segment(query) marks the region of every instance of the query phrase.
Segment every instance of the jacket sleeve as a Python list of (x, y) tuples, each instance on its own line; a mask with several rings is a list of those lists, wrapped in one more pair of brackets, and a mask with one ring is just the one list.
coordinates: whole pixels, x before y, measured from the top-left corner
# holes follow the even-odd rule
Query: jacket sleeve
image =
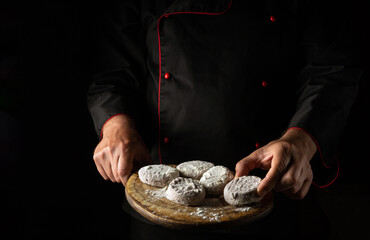
[(318, 147), (323, 163), (325, 167), (333, 165), (334, 156), (338, 146), (340, 138), (344, 129), (350, 109), (356, 98), (360, 76), (361, 76), (362, 70), (359, 64), (359, 55), (356, 51), (354, 42), (355, 38), (355, 33), (351, 29), (351, 24), (346, 17), (349, 14), (345, 10), (344, 6), (330, 2), (324, 7), (321, 2), (313, 1), (316, 5), (308, 3), (302, 16), (302, 33), (301, 44), (304, 52), (305, 66), (301, 72), (297, 96), (297, 104), (296, 111), (291, 120), (288, 128), (299, 128), (303, 129), (311, 135)]
[(96, 46), (94, 50), (93, 65), (96, 70), (92, 77), (92, 83), (88, 90), (87, 99), (88, 107), (94, 123), (97, 134), (101, 137), (101, 132), (104, 124), (112, 117), (119, 114), (126, 114), (134, 117), (138, 104), (142, 97), (145, 76), (144, 35), (139, 12), (139, 1), (109, 1), (109, 6), (103, 11), (96, 25), (96, 35), (95, 42)]

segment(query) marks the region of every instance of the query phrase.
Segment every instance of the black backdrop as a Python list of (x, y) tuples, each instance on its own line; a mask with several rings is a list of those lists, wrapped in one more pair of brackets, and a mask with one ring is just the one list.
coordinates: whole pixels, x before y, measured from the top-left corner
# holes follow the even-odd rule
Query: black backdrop
[[(90, 81), (89, 74), (93, 69), (91, 62), (94, 34), (94, 23), (98, 12), (110, 1), (74, 2), (38, 1), (1, 3), (0, 10), (0, 153), (1, 194), (0, 234), (11, 233), (14, 238), (22, 236), (31, 238), (77, 236), (107, 238), (106, 235), (124, 237), (127, 224), (126, 216), (121, 210), (121, 201), (125, 190), (121, 185), (105, 182), (96, 171), (92, 158), (93, 149), (98, 142), (86, 105), (86, 92)], [(364, 226), (362, 217), (370, 214), (369, 206), (363, 203), (370, 203), (369, 176), (370, 159), (368, 155), (370, 130), (369, 123), (369, 76), (367, 72), (361, 80), (358, 98), (355, 104), (343, 138), (339, 156), (341, 170), (338, 180), (330, 188), (322, 190), (318, 197), (326, 213), (332, 221), (332, 228), (342, 234), (341, 226), (345, 224), (351, 234), (356, 230), (356, 234), (369, 234), (363, 229), (359, 232), (359, 226)], [(365, 34), (368, 30), (366, 5), (357, 1), (348, 8), (354, 11), (351, 17), (355, 23), (353, 27), (364, 35), (359, 39), (359, 47), (363, 48), (365, 68), (369, 67), (366, 57), (369, 53), (368, 43), (370, 39)], [(333, 232), (333, 237), (341, 234)]]

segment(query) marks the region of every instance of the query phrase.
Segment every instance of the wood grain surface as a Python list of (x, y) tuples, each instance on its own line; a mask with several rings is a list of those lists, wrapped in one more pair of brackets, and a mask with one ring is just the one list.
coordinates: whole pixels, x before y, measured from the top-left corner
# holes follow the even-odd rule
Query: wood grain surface
[(151, 221), (162, 226), (175, 229), (187, 230), (198, 229), (215, 229), (215, 228), (232, 226), (249, 223), (265, 216), (273, 209), (273, 193), (267, 194), (259, 203), (251, 205), (235, 206), (230, 205), (225, 202), (222, 196), (218, 198), (206, 198), (204, 202), (199, 206), (194, 207), (181, 205), (170, 201), (165, 197), (165, 188), (161, 188), (153, 187), (141, 182), (137, 173), (133, 173), (129, 179), (126, 185), (125, 191), (126, 197), (130, 205), (140, 214)]

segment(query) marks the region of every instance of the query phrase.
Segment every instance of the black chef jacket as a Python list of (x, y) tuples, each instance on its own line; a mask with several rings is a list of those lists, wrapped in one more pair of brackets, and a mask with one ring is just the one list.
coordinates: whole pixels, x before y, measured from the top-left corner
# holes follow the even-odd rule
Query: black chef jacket
[(126, 114), (132, 117), (149, 148), (156, 163), (174, 164), (193, 159), (201, 159), (234, 168), (235, 163), (258, 147), (280, 137), (283, 132), (292, 127), (298, 127), (308, 132), (318, 144), (326, 165), (331, 165), (336, 146), (357, 91), (359, 72), (354, 65), (354, 50), (348, 38), (350, 34), (345, 27), (345, 14), (341, 8), (329, 1), (324, 5), (315, 1), (280, 1), (260, 0), (256, 1), (226, 0), (143, 0), (115, 1), (103, 13), (97, 30), (96, 73), (88, 93), (88, 105), (99, 137), (105, 121), (118, 114)]
[(116, 114), (126, 114), (133, 118), (156, 163), (173, 164), (195, 159), (210, 161), (233, 169), (236, 163), (258, 147), (280, 137), (285, 130), (294, 127), (301, 128), (312, 136), (319, 148), (325, 165), (332, 165), (334, 152), (356, 94), (360, 72), (356, 67), (354, 48), (350, 38), (351, 34), (345, 26), (346, 18), (344, 9), (339, 7), (338, 1), (324, 1), (222, 0), (134, 0), (130, 1), (116, 1), (105, 10), (97, 28), (96, 73), (88, 93), (88, 105), (99, 137), (104, 124)]

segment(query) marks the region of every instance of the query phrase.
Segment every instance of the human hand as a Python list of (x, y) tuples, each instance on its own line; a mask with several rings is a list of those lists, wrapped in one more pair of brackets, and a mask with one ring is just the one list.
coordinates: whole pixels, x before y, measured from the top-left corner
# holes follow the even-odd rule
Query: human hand
[(288, 130), (280, 139), (273, 141), (266, 145), (256, 150), (246, 157), (239, 161), (236, 165), (236, 173), (235, 177), (239, 177), (244, 175), (248, 175), (250, 171), (256, 168), (260, 168), (268, 171), (265, 177), (261, 182), (257, 190), (258, 196), (263, 196), (270, 191), (273, 190), (284, 193), (288, 197), (294, 199), (303, 199), (308, 192), (313, 178), (312, 170), (310, 165), (310, 161), (316, 152), (317, 148), (311, 137), (304, 131), (300, 129), (293, 128)]
[(98, 171), (105, 180), (110, 180), (113, 182), (119, 182), (125, 185), (134, 167), (144, 166), (151, 163), (152, 161), (151, 157), (147, 148), (139, 133), (135, 130), (133, 122), (125, 115), (117, 115), (111, 119), (104, 125), (103, 132), (103, 137), (101, 141), (95, 149), (93, 158)]

